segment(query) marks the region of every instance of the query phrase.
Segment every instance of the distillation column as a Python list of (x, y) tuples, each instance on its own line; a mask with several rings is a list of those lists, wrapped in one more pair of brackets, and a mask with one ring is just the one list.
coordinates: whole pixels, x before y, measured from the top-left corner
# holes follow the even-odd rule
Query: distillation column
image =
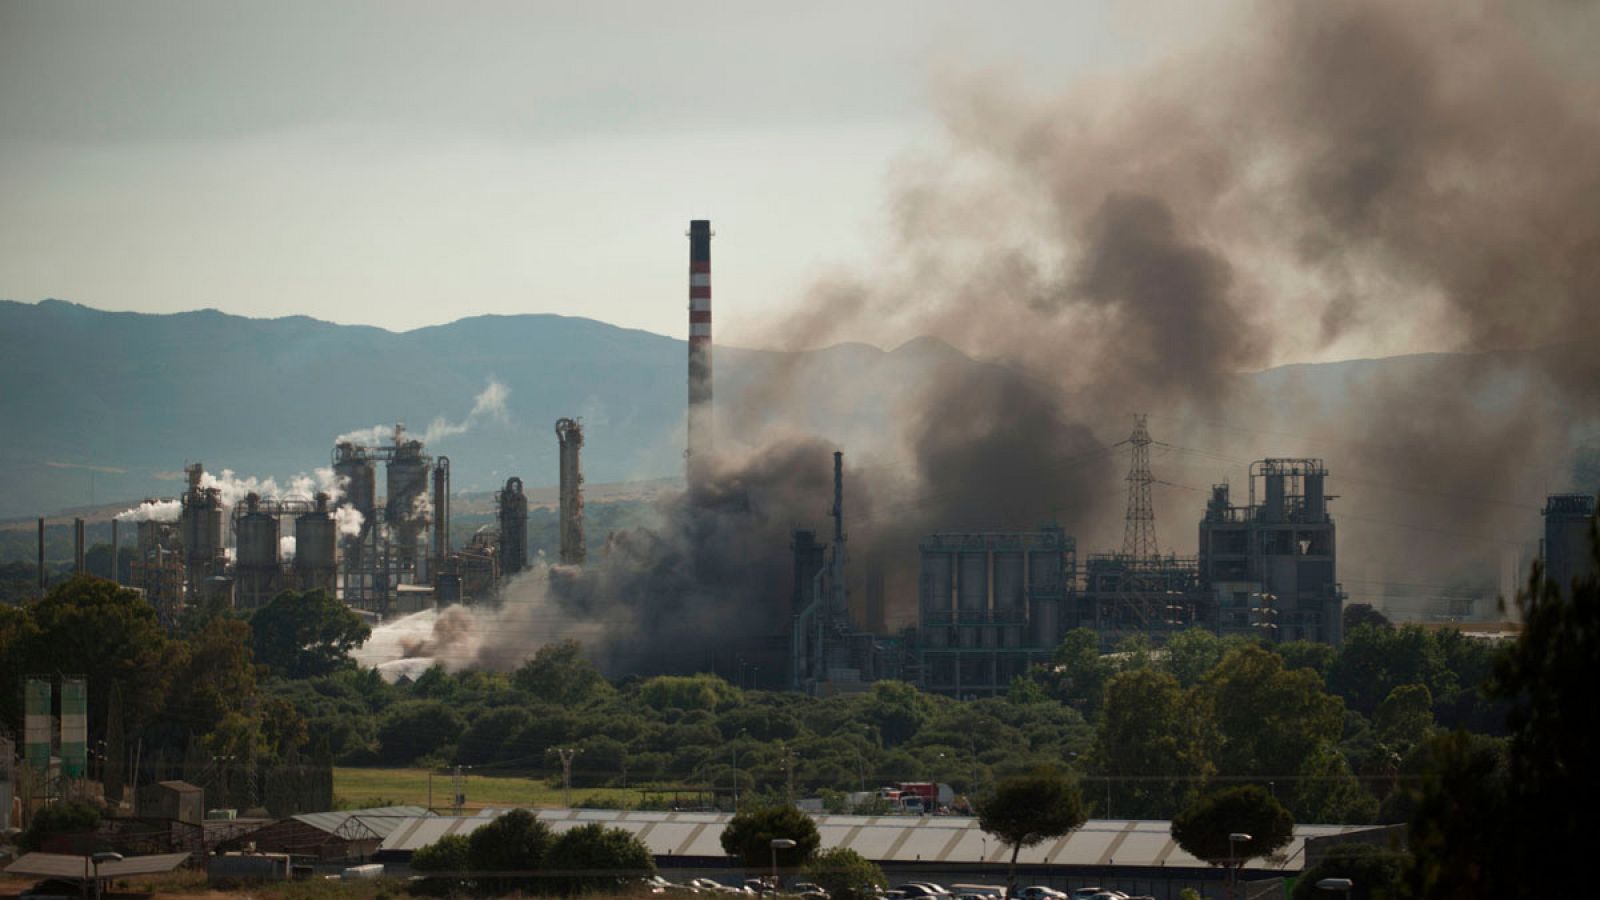
[(556, 422), (555, 429), (559, 444), (559, 508), (560, 562), (567, 565), (580, 565), (585, 562), (586, 552), (583, 525), (583, 510), (581, 456), (584, 438), (581, 422), (571, 418), (562, 418)]

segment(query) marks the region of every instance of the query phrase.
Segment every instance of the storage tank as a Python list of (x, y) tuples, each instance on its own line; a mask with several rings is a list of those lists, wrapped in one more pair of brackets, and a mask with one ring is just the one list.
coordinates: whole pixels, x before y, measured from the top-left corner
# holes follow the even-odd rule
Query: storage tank
[(327, 493), (317, 493), (314, 503), (314, 508), (298, 516), (295, 521), (296, 550), (293, 565), (298, 586), (302, 590), (320, 589), (331, 593), (335, 586), (337, 534), (337, 524), (332, 516)]
[(277, 516), (261, 508), (259, 495), (252, 493), (246, 496), (244, 505), (235, 519), (236, 554), (235, 559), (235, 594), (240, 606), (247, 609), (256, 609), (269, 603), (280, 587), (280, 531)]
[(241, 570), (275, 569), (279, 563), (279, 525), (276, 517), (260, 509), (260, 497), (252, 492), (246, 497), (244, 510), (236, 522), (237, 538), (236, 567)]
[(920, 628), (929, 647), (948, 647), (948, 626), (952, 619), (952, 559), (948, 553), (924, 549), (921, 558), (920, 586), (922, 595)]

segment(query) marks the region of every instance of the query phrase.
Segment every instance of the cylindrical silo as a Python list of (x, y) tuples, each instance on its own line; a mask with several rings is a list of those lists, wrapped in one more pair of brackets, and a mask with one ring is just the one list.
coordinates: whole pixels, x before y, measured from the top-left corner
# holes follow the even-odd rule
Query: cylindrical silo
[(244, 512), (238, 518), (236, 565), (241, 569), (275, 568), (278, 564), (279, 555), (279, 530), (277, 518), (259, 508), (260, 497), (251, 493), (247, 498)]
[(244, 508), (235, 521), (236, 540), (235, 573), (236, 595), (241, 606), (251, 610), (268, 604), (278, 588), (279, 565), (279, 522), (275, 515), (260, 508), (260, 497), (253, 493), (246, 496)]
[(941, 648), (948, 645), (948, 630), (952, 617), (952, 560), (950, 554), (924, 547), (921, 557), (920, 589), (922, 594), (920, 631), (927, 646)]
[(331, 513), (328, 495), (320, 492), (316, 497), (314, 509), (301, 514), (295, 519), (295, 534), (296, 544), (293, 565), (299, 590), (323, 590), (331, 594), (335, 588), (337, 525)]

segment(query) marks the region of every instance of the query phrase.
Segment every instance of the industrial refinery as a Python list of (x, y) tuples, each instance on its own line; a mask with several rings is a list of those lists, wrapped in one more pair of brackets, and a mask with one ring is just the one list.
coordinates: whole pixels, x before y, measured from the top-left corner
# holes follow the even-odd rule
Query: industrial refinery
[[(1095, 550), (1055, 521), (1016, 531), (973, 529), (956, 519), (852, 569), (844, 450), (831, 451), (830, 537), (808, 527), (789, 528), (787, 548), (775, 541), (755, 549), (793, 576), (754, 586), (767, 605), (741, 611), (712, 652), (679, 647), (624, 666), (710, 670), (737, 682), (823, 695), (858, 691), (881, 679), (909, 680), (926, 690), (962, 698), (998, 695), (1032, 667), (1046, 663), (1069, 630), (1090, 629), (1105, 650), (1136, 634), (1158, 644), (1175, 631), (1199, 627), (1220, 635), (1253, 635), (1269, 641), (1340, 642), (1345, 594), (1339, 581), (1335, 521), (1329, 510), (1329, 468), (1322, 459), (1268, 457), (1248, 464), (1242, 500), (1231, 483), (1214, 484), (1195, 517), (1197, 541), (1192, 547), (1162, 549), (1156, 537), (1151, 446), (1161, 446), (1140, 414), (1125, 441), (1127, 500), (1121, 548)], [(529, 557), (529, 499), (521, 476), (512, 475), (495, 491), (493, 519), (456, 546), (451, 537), (451, 464), (398, 424), (387, 434), (345, 435), (334, 442), (326, 482), (303, 494), (229, 490), (199, 462), (185, 466), (186, 488), (179, 498), (149, 499), (127, 519), (137, 525), (130, 579), (171, 627), (187, 605), (254, 611), (288, 590), (328, 592), (375, 623), (449, 606), (501, 606), (519, 575), (584, 599), (610, 590), (668, 617), (694, 618), (655, 593), (656, 582), (607, 578), (623, 567), (650, 568), (661, 560), (612, 548), (650, 546), (651, 541), (613, 534), (591, 559), (585, 528), (582, 452), (589, 435), (581, 419), (567, 415), (556, 420), (559, 556), (547, 563)], [(684, 518), (667, 517), (689, 547), (715, 539), (704, 525), (742, 489), (721, 485), (714, 439), (710, 221), (690, 222)], [(1548, 500), (1544, 554), (1559, 584), (1570, 580), (1595, 512), (1594, 497), (1561, 495)], [(885, 624), (885, 608), (915, 609), (914, 624), (893, 631)], [(662, 590), (683, 604), (701, 597), (678, 578)], [(884, 568), (896, 566), (914, 573), (889, 597)], [(689, 578), (716, 580), (713, 568), (691, 560)], [(527, 635), (526, 656), (549, 636)], [(725, 590), (747, 605), (749, 593)], [(84, 558), (79, 522), (77, 560)]]

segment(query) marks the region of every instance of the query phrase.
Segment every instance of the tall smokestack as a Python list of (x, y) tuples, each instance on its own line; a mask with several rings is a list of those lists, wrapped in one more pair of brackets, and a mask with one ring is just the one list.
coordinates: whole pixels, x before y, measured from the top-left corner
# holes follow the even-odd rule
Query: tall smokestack
[(691, 470), (703, 460), (696, 459), (710, 449), (712, 428), (712, 334), (710, 249), (713, 233), (709, 220), (692, 220), (688, 234), (690, 241), (688, 384), (687, 456)]
[(47, 587), (46, 558), (45, 553), (46, 531), (46, 521), (44, 517), (39, 517), (38, 522), (37, 570), (38, 588), (41, 598), (45, 595)]
[(86, 572), (85, 535), (85, 521), (81, 518), (74, 518), (74, 575), (82, 575)]

